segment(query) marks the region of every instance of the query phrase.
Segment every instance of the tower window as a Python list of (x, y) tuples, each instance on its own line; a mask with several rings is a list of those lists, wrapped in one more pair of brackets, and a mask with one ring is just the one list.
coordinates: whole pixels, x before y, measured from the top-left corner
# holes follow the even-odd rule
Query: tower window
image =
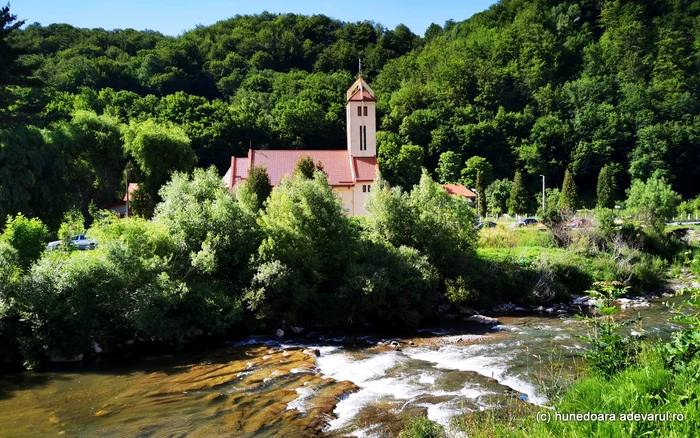
[(363, 194), (364, 192), (365, 194), (367, 187), (366, 185), (362, 185)]
[(366, 126), (363, 126), (363, 136), (364, 150), (367, 150), (367, 141)]
[(358, 106), (357, 109), (358, 116), (362, 116), (362, 106)]
[(368, 116), (368, 110), (367, 106), (364, 106), (363, 108), (364, 116)]
[(360, 149), (361, 151), (364, 150), (363, 139), (363, 128), (364, 127), (360, 126)]

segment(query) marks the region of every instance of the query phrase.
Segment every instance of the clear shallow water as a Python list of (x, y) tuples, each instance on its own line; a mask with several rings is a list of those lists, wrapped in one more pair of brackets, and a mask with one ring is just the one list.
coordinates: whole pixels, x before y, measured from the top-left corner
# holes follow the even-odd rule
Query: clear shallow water
[[(483, 409), (496, 404), (500, 397), (524, 397), (531, 403), (546, 404), (548, 386), (561, 374), (574, 373), (584, 344), (573, 336), (588, 329), (568, 314), (560, 317), (534, 316), (500, 317), (501, 325), (488, 329), (479, 325), (459, 325), (423, 330), (408, 337), (388, 338), (368, 333), (350, 338), (347, 334), (313, 335), (295, 338), (251, 337), (227, 347), (205, 352), (140, 358), (127, 364), (111, 364), (104, 360), (77, 370), (17, 374), (0, 378), (0, 435), (7, 436), (234, 436), (387, 436), (400, 430), (405, 419), (421, 413), (449, 427), (451, 418), (469, 409)], [(639, 309), (646, 334), (665, 337), (675, 328), (667, 323), (669, 312), (658, 301), (650, 308)], [(396, 338), (401, 344), (401, 351), (376, 343)], [(629, 309), (627, 315), (637, 314), (637, 309)]]

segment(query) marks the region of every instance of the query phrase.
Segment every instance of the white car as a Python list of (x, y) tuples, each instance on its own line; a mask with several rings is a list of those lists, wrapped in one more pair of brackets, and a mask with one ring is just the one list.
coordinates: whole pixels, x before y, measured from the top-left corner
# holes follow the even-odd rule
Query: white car
[[(91, 250), (96, 248), (96, 242), (92, 239), (87, 238), (84, 234), (80, 234), (72, 237), (69, 244), (77, 249), (82, 250)], [(48, 243), (48, 249), (57, 249), (64, 241), (53, 241)]]

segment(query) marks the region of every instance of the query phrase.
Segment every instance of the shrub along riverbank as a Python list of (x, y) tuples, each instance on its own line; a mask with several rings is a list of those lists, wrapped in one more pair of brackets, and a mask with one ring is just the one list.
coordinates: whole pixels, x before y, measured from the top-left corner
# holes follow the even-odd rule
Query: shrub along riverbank
[[(325, 173), (299, 173), (273, 189), (268, 199), (259, 200), (255, 190), (244, 185), (234, 196), (221, 186), (216, 170), (198, 170), (191, 175), (177, 174), (160, 191), (161, 201), (152, 220), (138, 218), (120, 219), (104, 214), (87, 232), (98, 244), (94, 251), (44, 250), (47, 231), (38, 220), (10, 216), (0, 241), (0, 351), (3, 361), (21, 361), (27, 366), (37, 366), (51, 356), (71, 357), (92, 349), (95, 341), (106, 351), (140, 340), (180, 347), (199, 334), (238, 336), (254, 331), (296, 327), (326, 327), (359, 324), (416, 326), (433, 316), (438, 304), (467, 305), (484, 310), (504, 301), (537, 304), (563, 300), (590, 287), (593, 279), (627, 280), (641, 290), (657, 284), (667, 263), (662, 253), (648, 254), (648, 240), (669, 253), (669, 237), (651, 237), (641, 228), (580, 233), (559, 249), (551, 233), (483, 230), (479, 236), (474, 228), (475, 213), (465, 200), (449, 195), (426, 174), (409, 193), (380, 183), (368, 199), (366, 218), (350, 218), (343, 214), (340, 201), (328, 185)], [(69, 214), (60, 229), (63, 237), (82, 232), (82, 223)]]

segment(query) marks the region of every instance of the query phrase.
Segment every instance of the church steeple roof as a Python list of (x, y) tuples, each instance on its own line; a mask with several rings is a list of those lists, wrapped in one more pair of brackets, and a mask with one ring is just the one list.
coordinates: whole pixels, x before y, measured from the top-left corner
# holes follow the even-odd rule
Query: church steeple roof
[[(354, 100), (364, 100), (375, 101), (374, 91), (369, 87), (360, 74), (358, 78), (350, 87), (347, 91), (347, 101)], [(353, 97), (357, 97), (356, 99)]]

